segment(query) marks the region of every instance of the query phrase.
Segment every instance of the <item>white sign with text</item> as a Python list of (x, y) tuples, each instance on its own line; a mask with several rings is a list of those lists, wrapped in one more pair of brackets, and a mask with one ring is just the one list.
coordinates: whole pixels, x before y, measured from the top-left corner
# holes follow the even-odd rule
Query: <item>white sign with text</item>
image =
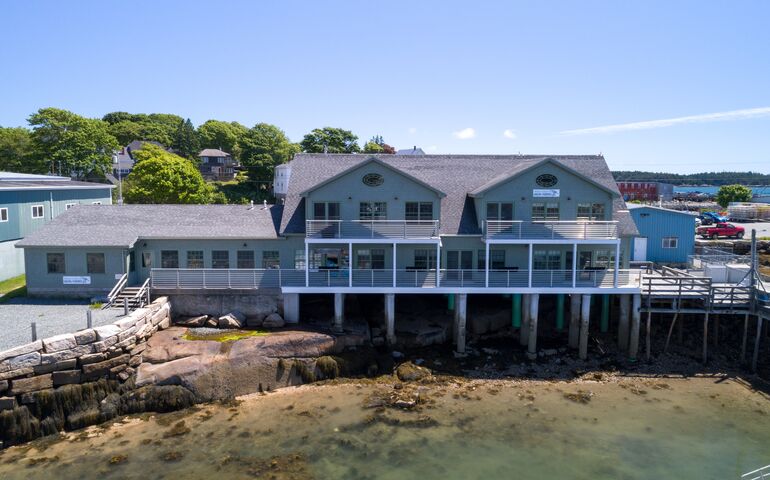
[(63, 285), (91, 285), (91, 276), (63, 276)]
[(556, 198), (560, 197), (560, 189), (533, 189), (533, 198)]

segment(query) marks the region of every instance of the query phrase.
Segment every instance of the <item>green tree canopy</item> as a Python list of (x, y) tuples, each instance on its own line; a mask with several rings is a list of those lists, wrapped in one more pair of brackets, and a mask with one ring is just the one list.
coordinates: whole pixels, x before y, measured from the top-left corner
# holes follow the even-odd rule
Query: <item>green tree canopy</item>
[(168, 114), (135, 114), (124, 112), (112, 112), (105, 115), (102, 119), (110, 125), (109, 132), (118, 139), (120, 145), (124, 146), (135, 140), (149, 140), (158, 142), (166, 146), (171, 146), (179, 129), (180, 123), (184, 123), (184, 119), (178, 115)]
[(81, 177), (94, 173), (103, 175), (111, 169), (113, 151), (118, 148), (118, 142), (108, 131), (108, 124), (102, 120), (85, 118), (65, 110), (53, 108), (44, 108), (29, 117), (28, 121), (33, 130), (31, 136), (37, 157), (50, 162), (51, 170), (66, 175)]
[(142, 149), (136, 152), (137, 162), (126, 183), (126, 187), (124, 196), (127, 203), (159, 204), (202, 204), (209, 203), (212, 199), (213, 190), (204, 180), (196, 166), (189, 160), (168, 152), (153, 144), (145, 144)]
[(39, 157), (34, 156), (34, 147), (31, 136), (30, 131), (24, 128), (6, 128), (0, 127), (0, 171), (6, 171), (22, 173), (30, 173), (43, 174), (48, 173), (48, 164)]
[(177, 128), (172, 140), (171, 146), (180, 156), (191, 159), (196, 158), (200, 150), (200, 144), (197, 132), (189, 118), (186, 120), (181, 120), (177, 126)]
[(302, 150), (309, 153), (323, 153), (325, 148), (328, 153), (355, 153), (360, 152), (360, 148), (357, 142), (358, 137), (350, 131), (338, 128), (328, 127), (315, 129), (306, 135), (300, 143)]
[(752, 199), (752, 190), (746, 186), (736, 184), (721, 186), (716, 196), (716, 201), (721, 207), (725, 208), (732, 202), (750, 202)]
[(365, 146), (363, 151), (366, 153), (374, 153), (395, 154), (396, 152), (395, 148), (385, 143), (381, 135), (374, 135)]
[(373, 141), (369, 141), (364, 145), (363, 152), (366, 153), (383, 153), (384, 151), (383, 147), (377, 143)]
[(198, 133), (200, 140), (200, 149), (209, 148), (220, 149), (231, 154), (235, 160), (240, 160), (241, 152), (241, 144), (248, 131), (246, 127), (237, 122), (227, 122), (216, 120), (208, 120), (198, 128)]
[(282, 130), (273, 125), (265, 123), (259, 123), (249, 130), (243, 139), (241, 159), (241, 164), (248, 169), (249, 175), (252, 180), (259, 180), (268, 181), (272, 178), (274, 166), (288, 162), (299, 150), (299, 146), (290, 142), (288, 138)]

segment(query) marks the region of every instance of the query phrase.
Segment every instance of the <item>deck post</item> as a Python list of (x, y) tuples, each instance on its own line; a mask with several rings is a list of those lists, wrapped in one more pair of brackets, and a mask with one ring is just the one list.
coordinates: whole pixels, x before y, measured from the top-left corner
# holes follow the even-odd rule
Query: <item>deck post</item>
[(564, 314), (565, 294), (559, 293), (556, 297), (556, 330), (560, 332), (564, 330)]
[(459, 353), (464, 353), (465, 351), (466, 327), (467, 313), (467, 294), (457, 294), (455, 309), (456, 339), (456, 351)]
[(348, 245), (348, 286), (351, 287), (353, 286), (352, 279), (353, 256), (352, 253), (352, 242), (349, 242)]
[(645, 356), (647, 361), (649, 361), (651, 357), (651, 318), (652, 314), (651, 309), (648, 309), (647, 314), (645, 334), (646, 335), (645, 342)]
[(579, 358), (584, 361), (587, 357), (589, 329), (591, 299), (591, 295), (583, 295), (581, 303), (581, 320), (579, 340)]
[(601, 298), (602, 298), (602, 307), (601, 314), (600, 329), (601, 333), (606, 333), (609, 329), (609, 321), (610, 299), (608, 294), (603, 294)]
[(708, 347), (708, 332), (709, 316), (709, 312), (710, 311), (706, 310), (703, 322), (703, 333), (702, 356), (702, 360), (704, 364), (707, 363)]
[(533, 244), (529, 242), (528, 255), (528, 287), (532, 289), (532, 279), (533, 257)]
[(576, 289), (577, 269), (577, 243), (573, 243), (572, 260), (572, 287)]
[(283, 314), (285, 322), (290, 324), (294, 324), (299, 323), (299, 293), (283, 293)]
[(397, 270), (396, 271), (397, 265), (397, 245), (394, 241), (393, 246), (392, 271), (392, 284), (393, 288), (396, 288), (397, 282), (397, 274), (396, 276)]
[(761, 336), (762, 326), (764, 319), (761, 314), (757, 314), (757, 322), (756, 335), (753, 355), (751, 367), (752, 372), (755, 372), (757, 367), (759, 352)]
[(533, 360), (537, 358), (537, 331), (538, 321), (539, 299), (539, 294), (532, 294), (530, 301), (530, 314), (528, 344), (527, 355), (530, 360)]
[(386, 326), (386, 340), (388, 344), (392, 345), (396, 343), (395, 326), (395, 294), (385, 294), (385, 304)]
[(344, 313), (345, 293), (334, 293), (334, 319), (333, 330), (336, 332), (343, 332)]
[(520, 328), (522, 320), (522, 294), (512, 294), (512, 328)]
[(629, 359), (632, 361), (636, 361), (638, 351), (640, 331), (641, 309), (641, 294), (634, 294), (632, 298), (631, 319), (631, 325), (629, 343)]
[(627, 351), (629, 343), (629, 320), (630, 322), (629, 314), (631, 300), (630, 295), (624, 294), (620, 296), (619, 308), (618, 339), (618, 348), (622, 351)]
[[(309, 265), (310, 261), (309, 256), (309, 246), (306, 240), (305, 245), (305, 286), (309, 288)], [(205, 276), (205, 271), (204, 274)]]
[(577, 349), (579, 345), (580, 316), (581, 310), (581, 295), (574, 293), (570, 295), (570, 317), (568, 337), (568, 345), (570, 348)]
[(744, 320), (743, 333), (742, 339), (741, 354), (741, 362), (745, 362), (746, 360), (747, 341), (748, 337), (749, 318), (750, 314), (746, 312)]
[(620, 250), (620, 244), (621, 240), (619, 238), (616, 243), (615, 254), (614, 264), (613, 281), (614, 288), (618, 288), (618, 277)]
[(531, 298), (531, 294), (523, 294), (522, 311), (522, 319), (520, 331), (520, 345), (524, 346), (528, 346), (529, 328), (531, 310), (530, 308)]

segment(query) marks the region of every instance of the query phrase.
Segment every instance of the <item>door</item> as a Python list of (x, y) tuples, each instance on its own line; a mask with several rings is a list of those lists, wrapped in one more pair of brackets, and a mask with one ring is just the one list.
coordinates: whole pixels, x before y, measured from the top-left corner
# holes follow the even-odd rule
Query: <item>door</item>
[(633, 260), (636, 261), (647, 261), (647, 237), (634, 237)]
[(464, 278), (471, 280), (473, 259), (473, 251), (447, 251), (447, 279), (459, 281)]

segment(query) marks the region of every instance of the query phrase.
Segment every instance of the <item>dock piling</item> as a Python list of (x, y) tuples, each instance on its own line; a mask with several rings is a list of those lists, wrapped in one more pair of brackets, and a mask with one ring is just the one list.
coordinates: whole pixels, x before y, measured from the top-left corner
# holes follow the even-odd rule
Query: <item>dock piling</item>
[(581, 312), (581, 294), (570, 294), (570, 317), (568, 337), (568, 345), (570, 348), (577, 349), (579, 345), (580, 316)]

